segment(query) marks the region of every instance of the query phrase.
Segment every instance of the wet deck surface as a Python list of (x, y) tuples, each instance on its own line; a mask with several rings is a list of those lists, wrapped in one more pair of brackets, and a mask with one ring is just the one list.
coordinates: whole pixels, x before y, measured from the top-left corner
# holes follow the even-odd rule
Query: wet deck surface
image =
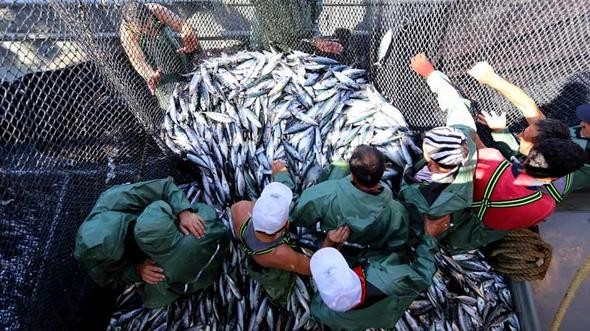
[[(590, 253), (590, 193), (579, 193), (572, 196), (561, 205), (559, 210), (545, 223), (539, 227), (543, 238), (553, 246), (553, 259), (547, 275), (544, 280), (533, 282), (533, 293), (538, 312), (541, 331), (550, 330), (551, 323), (559, 305), (572, 278), (581, 264)], [(583, 283), (572, 303), (561, 325), (561, 330), (574, 331), (587, 331), (590, 324), (590, 278), (586, 278)]]

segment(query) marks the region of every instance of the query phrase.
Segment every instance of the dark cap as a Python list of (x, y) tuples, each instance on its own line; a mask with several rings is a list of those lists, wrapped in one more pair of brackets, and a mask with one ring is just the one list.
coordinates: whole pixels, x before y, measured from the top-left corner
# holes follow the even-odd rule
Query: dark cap
[(590, 104), (585, 104), (578, 106), (576, 109), (576, 114), (579, 120), (580, 119), (582, 121), (589, 123), (590, 123)]

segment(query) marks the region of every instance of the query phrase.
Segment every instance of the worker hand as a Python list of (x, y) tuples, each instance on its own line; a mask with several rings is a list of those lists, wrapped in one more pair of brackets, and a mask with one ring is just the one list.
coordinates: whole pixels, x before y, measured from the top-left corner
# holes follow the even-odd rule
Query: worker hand
[(187, 210), (185, 210), (178, 215), (179, 219), (179, 226), (181, 231), (184, 235), (188, 235), (189, 233), (193, 234), (197, 238), (202, 238), (205, 234), (205, 226), (202, 219), (197, 214)]
[(426, 78), (434, 71), (434, 66), (426, 56), (425, 53), (420, 53), (411, 58), (411, 68), (417, 73), (423, 77)]
[(158, 85), (161, 78), (161, 69), (159, 68), (155, 71), (154, 71), (148, 79), (147, 83), (148, 85), (148, 87), (151, 93), (154, 94), (157, 86)]
[(451, 218), (450, 214), (434, 219), (426, 215), (424, 217), (424, 229), (425, 233), (434, 237), (437, 237), (445, 231), (450, 227)]
[(350, 230), (348, 226), (344, 225), (336, 229), (330, 230), (327, 233), (326, 240), (325, 238), (326, 243), (330, 246), (333, 246), (337, 244), (341, 244), (347, 240), (350, 234)]
[(339, 55), (343, 52), (343, 47), (339, 42), (318, 38), (319, 39), (315, 39), (315, 47), (322, 52), (332, 54)]
[(474, 65), (467, 73), (474, 78), (481, 84), (489, 85), (497, 76), (494, 70), (491, 65), (487, 62), (483, 61), (484, 62), (479, 62)]
[(152, 285), (154, 285), (164, 280), (166, 276), (163, 274), (164, 270), (157, 265), (156, 265), (154, 261), (148, 258), (142, 263), (135, 266), (136, 272), (145, 283)]
[(491, 130), (496, 132), (504, 130), (507, 126), (506, 121), (506, 112), (503, 112), (499, 115), (494, 111), (489, 112), (483, 111), (477, 115), (477, 121), (483, 125), (488, 126)]
[(286, 172), (287, 170), (286, 166), (285, 165), (282, 161), (278, 160), (274, 160), (272, 163), (272, 176), (280, 172)]
[(186, 22), (184, 22), (181, 34), (181, 39), (183, 46), (177, 50), (177, 52), (186, 54), (194, 52), (198, 46), (198, 40), (196, 34), (190, 25)]

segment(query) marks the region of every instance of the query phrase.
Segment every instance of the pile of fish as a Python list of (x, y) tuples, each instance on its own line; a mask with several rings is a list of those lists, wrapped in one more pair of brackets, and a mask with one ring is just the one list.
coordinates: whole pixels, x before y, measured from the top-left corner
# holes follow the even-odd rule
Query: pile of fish
[(195, 163), (203, 172), (204, 201), (217, 206), (222, 206), (240, 199), (257, 197), (265, 183), (269, 182), (272, 159), (284, 159), (298, 189), (314, 183), (322, 168), (337, 159), (347, 159), (354, 148), (361, 143), (373, 144), (382, 150), (390, 162), (386, 178), (390, 179), (396, 176), (411, 159), (411, 154), (419, 152), (407, 135), (407, 126), (402, 114), (371, 86), (367, 84), (364, 70), (341, 65), (333, 59), (295, 52), (289, 54), (275, 53), (242, 52), (234, 55), (211, 59), (202, 63), (185, 86), (179, 86), (172, 97), (171, 105), (164, 122), (165, 131), (163, 139), (171, 150)]
[[(258, 197), (262, 189), (271, 179), (271, 161), (278, 159), (285, 161), (298, 193), (316, 182), (321, 170), (335, 160), (347, 159), (358, 144), (371, 144), (384, 152), (388, 162), (383, 184), (395, 189), (399, 185), (400, 173), (420, 152), (410, 138), (410, 132), (402, 115), (365, 79), (365, 71), (340, 64), (332, 59), (295, 51), (287, 54), (272, 52), (246, 52), (205, 60), (187, 78), (186, 83), (177, 85), (164, 121), (163, 139), (170, 150), (194, 163), (201, 171), (200, 181), (184, 187), (190, 201), (202, 201), (216, 208), (221, 220), (229, 227), (229, 206), (236, 201)], [(152, 310), (141, 307), (136, 291), (129, 289), (120, 298), (117, 311), (112, 317), (110, 329), (166, 329), (259, 330), (321, 329), (309, 312), (311, 285), (309, 279), (298, 278), (287, 307), (272, 306), (258, 284), (246, 273), (248, 260), (233, 241), (219, 280), (209, 289), (178, 300), (167, 308)], [(518, 323), (509, 305), (502, 306), (504, 298), (510, 303), (509, 291), (500, 299), (496, 286), (506, 290), (506, 281), (476, 255), (457, 262), (445, 255), (441, 255), (435, 283), (406, 313), (396, 327), (402, 331), (429, 328), (436, 330), (451, 330), (468, 326), (495, 326), (510, 320), (518, 330)], [(296, 238), (308, 237), (302, 229), (297, 229)], [(478, 270), (467, 276), (461, 268)]]
[(520, 330), (519, 320), (515, 312), (507, 278), (501, 274), (493, 270), (479, 250), (460, 255), (450, 256), (442, 250), (436, 256), (437, 272), (433, 278), (433, 284), (414, 301), (396, 325), (396, 330), (447, 330), (451, 331), (464, 330)]

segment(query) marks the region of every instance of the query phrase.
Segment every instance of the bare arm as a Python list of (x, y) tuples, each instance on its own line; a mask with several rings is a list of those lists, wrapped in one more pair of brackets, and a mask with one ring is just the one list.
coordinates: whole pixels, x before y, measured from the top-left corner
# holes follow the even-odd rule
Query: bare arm
[(477, 132), (473, 132), (471, 136), (476, 146), (476, 148), (477, 150), (485, 148), (487, 148), (487, 147), (482, 141)]
[(487, 85), (501, 94), (511, 102), (514, 106), (520, 110), (530, 126), (532, 124), (540, 119), (544, 119), (545, 115), (541, 112), (534, 100), (519, 87), (511, 83), (495, 73), (493, 68), (486, 62), (479, 62), (470, 70), (467, 72), (481, 84)]
[(189, 23), (181, 17), (165, 7), (158, 4), (151, 3), (146, 5), (161, 23), (168, 26), (173, 30), (179, 33), (184, 46), (177, 50), (183, 53), (192, 53), (197, 47), (198, 43), (195, 31), (193, 29)]
[[(258, 264), (264, 267), (285, 270), (308, 276), (310, 275), (309, 262), (309, 258), (303, 254), (298, 253), (287, 245), (283, 244), (280, 245), (270, 253), (253, 257)], [(244, 200), (236, 203), (231, 207), (232, 226), (235, 234), (239, 233), (239, 228), (244, 220), (249, 217), (254, 204), (253, 202)]]
[(295, 251), (287, 245), (283, 244), (275, 248), (272, 253), (258, 256), (254, 256), (255, 261), (263, 267), (279, 269), (297, 273), (306, 276), (311, 276), (310, 267), (310, 258)]
[(420, 53), (411, 58), (411, 66), (414, 71), (426, 79), (428, 85), (432, 92), (436, 94), (438, 103), (440, 108), (447, 113), (446, 126), (465, 127), (464, 131), (476, 131), (476, 126), (470, 111), (470, 101), (462, 97), (456, 89), (452, 85), (449, 78), (443, 73), (435, 70), (434, 66), (424, 53)]
[(231, 206), (231, 216), (233, 231), (235, 234), (239, 233), (239, 229), (243, 221), (248, 217), (249, 217), (251, 212), (253, 208), (254, 203), (251, 201), (244, 200), (236, 203)]
[(144, 54), (139, 45), (139, 37), (135, 34), (130, 31), (123, 22), (120, 27), (120, 36), (122, 45), (132, 65), (137, 72), (147, 81), (155, 74), (155, 70), (148, 64), (145, 58)]
[(176, 32), (181, 33), (184, 25), (184, 21), (181, 17), (162, 5), (153, 3), (149, 3), (145, 5), (156, 17), (162, 24), (169, 26)]

